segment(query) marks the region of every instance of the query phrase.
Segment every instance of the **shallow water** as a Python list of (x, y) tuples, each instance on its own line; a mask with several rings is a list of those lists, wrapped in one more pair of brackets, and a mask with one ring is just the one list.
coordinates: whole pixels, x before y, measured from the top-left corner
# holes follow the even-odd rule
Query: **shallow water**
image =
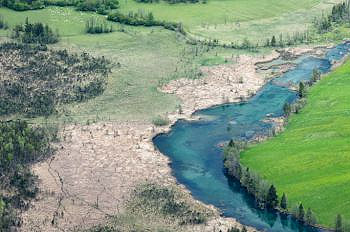
[(169, 133), (156, 136), (153, 141), (157, 148), (164, 154), (170, 157), (172, 161), (171, 167), (174, 175), (180, 183), (185, 185), (196, 199), (215, 206), (221, 210), (224, 216), (233, 217), (242, 223), (266, 231), (321, 231), (301, 225), (294, 220), (288, 217), (256, 208), (253, 199), (245, 193), (237, 181), (227, 177), (223, 167), (222, 150), (218, 144), (233, 139), (251, 139), (256, 135), (268, 135), (274, 124), (262, 121), (268, 116), (277, 117), (282, 115), (284, 102), (294, 102), (297, 98), (297, 94), (285, 87), (291, 84), (297, 84), (301, 81), (310, 80), (313, 69), (317, 68), (324, 73), (329, 71), (334, 61), (343, 58), (350, 50), (350, 43), (344, 43), (328, 51), (324, 58), (318, 58), (310, 56), (305, 56), (297, 59), (297, 66), (281, 76), (266, 84), (254, 97), (250, 98), (247, 102), (221, 105), (196, 112), (202, 119), (197, 121), (188, 121), (180, 120), (176, 122)]

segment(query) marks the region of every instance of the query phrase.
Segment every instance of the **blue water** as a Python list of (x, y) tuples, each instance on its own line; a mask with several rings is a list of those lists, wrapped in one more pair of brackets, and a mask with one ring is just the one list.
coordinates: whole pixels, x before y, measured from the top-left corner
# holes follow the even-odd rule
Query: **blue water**
[(333, 62), (342, 58), (350, 51), (350, 43), (344, 43), (329, 50), (323, 58), (318, 58), (311, 56), (306, 56), (299, 59), (296, 67), (265, 85), (254, 97), (250, 98), (247, 102), (221, 105), (196, 112), (202, 119), (195, 121), (180, 120), (176, 122), (169, 133), (156, 136), (153, 141), (157, 148), (164, 154), (170, 157), (172, 170), (179, 183), (184, 184), (196, 199), (219, 208), (225, 216), (235, 218), (244, 224), (266, 231), (301, 231), (308, 232), (320, 230), (301, 225), (289, 217), (256, 208), (254, 201), (240, 186), (238, 182), (226, 176), (223, 166), (222, 150), (218, 144), (233, 139), (251, 139), (258, 134), (268, 135), (274, 124), (262, 121), (268, 116), (277, 117), (283, 115), (283, 105), (287, 102), (294, 102), (297, 98), (297, 94), (286, 87), (291, 84), (297, 84), (301, 81), (309, 80), (315, 67), (324, 73), (329, 71)]

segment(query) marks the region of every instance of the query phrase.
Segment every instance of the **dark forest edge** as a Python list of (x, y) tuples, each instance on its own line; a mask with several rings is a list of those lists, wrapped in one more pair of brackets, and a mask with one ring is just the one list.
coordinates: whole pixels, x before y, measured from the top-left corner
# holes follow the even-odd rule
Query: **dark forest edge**
[[(231, 140), (225, 148), (223, 158), (224, 162), (224, 166), (227, 172), (228, 176), (232, 177), (240, 182), (241, 186), (254, 198), (257, 206), (262, 209), (267, 209), (271, 211), (277, 211), (283, 214), (290, 215), (302, 224), (319, 228), (323, 227), (318, 224), (317, 215), (309, 208), (305, 209), (302, 202), (293, 206), (289, 206), (287, 196), (284, 192), (282, 196), (278, 196), (276, 187), (272, 184), (265, 180), (257, 173), (244, 166), (240, 161), (240, 153), (247, 148), (250, 142), (246, 141), (235, 141)], [(315, 69), (312, 74), (310, 81), (300, 82), (297, 91), (299, 99), (292, 103), (285, 103), (283, 108), (284, 114), (284, 127), (288, 122), (288, 118), (293, 114), (298, 114), (303, 107), (307, 104), (307, 93), (309, 88), (321, 79), (321, 73), (319, 70)], [(342, 216), (338, 214), (335, 220), (335, 231), (339, 232), (343, 232), (342, 220)], [(273, 127), (271, 135), (275, 137), (276, 133)]]
[(119, 3), (118, 0), (88, 0), (90, 1), (82, 0), (30, 0), (32, 1), (24, 0), (0, 0), (0, 6), (2, 6), (18, 11), (35, 10), (42, 9), (48, 6), (61, 6), (59, 7), (70, 6), (75, 7), (76, 10), (81, 11), (90, 11), (105, 15), (110, 11), (119, 7)]
[(52, 126), (46, 126), (42, 127), (29, 125), (26, 121), (16, 120), (14, 121), (0, 121), (0, 231), (11, 231), (16, 227), (21, 225), (20, 213), (25, 210), (30, 206), (30, 200), (35, 198), (39, 190), (37, 186), (38, 179), (30, 169), (31, 165), (41, 160), (47, 159), (54, 151), (51, 145), (51, 142), (57, 141), (57, 128)]

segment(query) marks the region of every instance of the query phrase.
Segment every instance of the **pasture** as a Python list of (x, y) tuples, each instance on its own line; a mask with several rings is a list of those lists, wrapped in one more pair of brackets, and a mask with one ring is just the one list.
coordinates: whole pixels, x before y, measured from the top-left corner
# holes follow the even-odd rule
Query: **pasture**
[(280, 197), (285, 192), (288, 198), (289, 209), (302, 202), (305, 208), (310, 207), (316, 214), (320, 224), (333, 228), (336, 215), (341, 213), (345, 219), (350, 219), (350, 201), (349, 196), (350, 170), (350, 123), (349, 119), (350, 113), (350, 61), (347, 61), (344, 65), (338, 68), (310, 89), (307, 98), (307, 106), (298, 114), (292, 115), (284, 132), (260, 144), (252, 146), (241, 154), (241, 162), (248, 167), (257, 172), (276, 186)]

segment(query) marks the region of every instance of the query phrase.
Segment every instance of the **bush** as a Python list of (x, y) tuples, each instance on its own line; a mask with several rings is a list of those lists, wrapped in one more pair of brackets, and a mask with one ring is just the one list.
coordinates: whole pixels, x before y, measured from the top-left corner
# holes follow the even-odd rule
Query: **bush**
[(185, 34), (184, 28), (183, 27), (181, 23), (177, 23), (162, 21), (157, 21), (154, 17), (152, 13), (153, 12), (146, 13), (140, 12), (136, 13), (132, 12), (129, 12), (127, 16), (119, 12), (118, 12), (113, 13), (108, 15), (108, 20), (116, 22), (123, 24), (135, 26), (161, 26), (169, 30), (178, 31), (183, 34)]
[(109, 10), (116, 9), (119, 7), (119, 3), (118, 0), (84, 0), (86, 1), (81, 1), (77, 4), (77, 8), (75, 9), (82, 11), (94, 11), (100, 14), (107, 14)]
[(54, 33), (50, 27), (41, 23), (30, 23), (28, 19), (29, 18), (27, 18), (24, 25), (16, 25), (13, 30), (12, 34), (12, 38), (17, 40), (23, 43), (33, 43), (46, 44), (50, 44), (57, 43), (59, 39), (58, 33)]
[(170, 122), (171, 121), (167, 118), (161, 117), (162, 116), (158, 116), (152, 120), (152, 123), (156, 126), (165, 126), (169, 124)]
[(106, 33), (110, 33), (114, 31), (113, 26), (108, 24), (104, 22), (97, 21), (96, 19), (92, 18), (86, 22), (86, 26), (85, 29), (86, 33), (95, 34)]
[(154, 184), (146, 184), (141, 186), (136, 190), (134, 198), (134, 204), (132, 207), (140, 208), (145, 211), (145, 213), (155, 212), (167, 217), (173, 218), (179, 222), (179, 224), (201, 224), (207, 222), (208, 212), (187, 202), (181, 194), (175, 189), (170, 187), (164, 187)]
[(41, 9), (45, 7), (44, 2), (41, 0), (30, 0), (32, 1), (24, 0), (0, 0), (0, 5), (3, 6), (7, 7), (11, 9), (19, 11), (32, 10)]

